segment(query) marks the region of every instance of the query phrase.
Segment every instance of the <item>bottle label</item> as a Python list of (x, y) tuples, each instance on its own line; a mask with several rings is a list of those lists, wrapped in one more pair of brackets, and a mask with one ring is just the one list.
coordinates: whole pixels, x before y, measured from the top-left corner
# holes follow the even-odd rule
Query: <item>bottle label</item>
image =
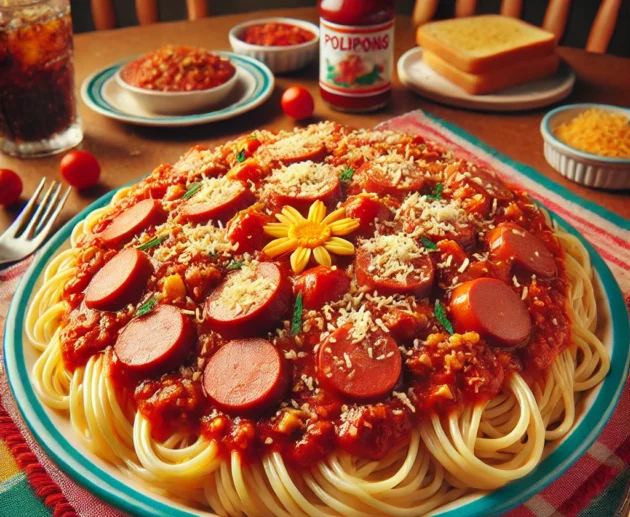
[(370, 96), (390, 90), (393, 65), (394, 20), (377, 25), (365, 26), (349, 26), (334, 24), (320, 18), (320, 68), (319, 83), (321, 88), (331, 93), (351, 97)]

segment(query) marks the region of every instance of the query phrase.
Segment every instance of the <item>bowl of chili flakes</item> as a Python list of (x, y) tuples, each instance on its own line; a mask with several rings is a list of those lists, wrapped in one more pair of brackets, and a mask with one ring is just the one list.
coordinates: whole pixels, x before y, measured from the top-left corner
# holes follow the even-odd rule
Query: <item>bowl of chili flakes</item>
[(178, 115), (198, 112), (216, 105), (226, 98), (237, 82), (238, 72), (235, 66), (227, 59), (202, 48), (167, 45), (137, 58), (120, 69), (115, 78), (118, 85), (131, 94), (141, 107), (156, 114), (171, 115)]
[(264, 63), (275, 73), (284, 73), (294, 71), (302, 68), (314, 60), (317, 55), (319, 44), (319, 30), (317, 26), (309, 22), (292, 18), (276, 17), (272, 17), (245, 22), (234, 26), (229, 33), (229, 38), (233, 51), (242, 54), (252, 57)]

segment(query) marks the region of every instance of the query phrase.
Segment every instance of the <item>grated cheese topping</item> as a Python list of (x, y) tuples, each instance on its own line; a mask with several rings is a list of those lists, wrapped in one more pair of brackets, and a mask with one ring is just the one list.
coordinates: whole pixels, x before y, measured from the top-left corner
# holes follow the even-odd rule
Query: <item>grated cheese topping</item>
[[(210, 222), (205, 225), (199, 225), (188, 223), (179, 226), (168, 222), (156, 228), (156, 235), (170, 234), (171, 238), (155, 249), (153, 256), (157, 261), (166, 262), (176, 257), (179, 263), (188, 264), (195, 255), (202, 254), (228, 254), (236, 251), (238, 246), (230, 242), (227, 238), (225, 229), (215, 226)], [(176, 239), (174, 245), (171, 239)]]
[(216, 205), (220, 205), (242, 193), (245, 189), (242, 183), (238, 181), (228, 179), (224, 176), (219, 178), (207, 178), (201, 181), (201, 185), (197, 192), (192, 196), (188, 202), (193, 204), (209, 202)]
[(279, 160), (289, 157), (299, 156), (305, 153), (305, 149), (312, 149), (324, 145), (331, 135), (338, 131), (339, 127), (333, 122), (326, 121), (319, 124), (311, 125), (305, 130), (297, 128), (292, 132), (279, 132), (277, 141), (262, 148), (259, 154), (264, 161), (270, 161)]
[(249, 264), (245, 264), (237, 271), (228, 275), (225, 280), (219, 297), (211, 301), (210, 308), (213, 309), (218, 306), (222, 306), (236, 315), (246, 314), (271, 295), (276, 287), (275, 283), (270, 279), (256, 274), (256, 261)]
[(216, 168), (221, 168), (216, 150), (205, 149), (195, 146), (178, 160), (173, 166), (174, 171), (180, 173), (188, 173), (190, 179), (191, 178), (197, 176), (203, 175)]
[(360, 245), (361, 248), (369, 252), (371, 256), (371, 261), (368, 271), (377, 278), (382, 279), (391, 279), (401, 283), (405, 283), (408, 277), (416, 271), (412, 262), (427, 253), (426, 249), (420, 247), (414, 239), (405, 235), (399, 234), (392, 235), (379, 235), (371, 239), (364, 241)]
[(413, 187), (418, 178), (423, 176), (419, 168), (411, 161), (396, 153), (391, 153), (380, 157), (373, 161), (370, 166), (372, 171), (380, 174), (385, 177), (389, 178), (392, 185), (402, 189)]
[(400, 392), (395, 391), (391, 394), (398, 399), (407, 407), (414, 413), (416, 412), (416, 408), (415, 407), (411, 402), (407, 394)]
[(602, 156), (621, 158), (630, 158), (630, 122), (625, 115), (595, 108), (591, 108), (572, 119), (558, 126), (554, 131), (555, 136), (561, 141), (574, 148), (594, 154)]
[(292, 164), (275, 170), (262, 190), (262, 196), (267, 197), (274, 193), (279, 193), (283, 195), (307, 197), (315, 197), (324, 194), (330, 190), (331, 186), (337, 182), (339, 171), (333, 166), (316, 163), (309, 161), (305, 161)]
[(460, 205), (457, 200), (447, 200), (443, 199), (433, 200), (416, 192), (407, 197), (395, 214), (395, 220), (406, 222), (411, 221), (416, 228), (412, 236), (419, 236), (425, 233), (442, 236), (450, 232), (455, 231), (457, 226), (464, 224), (468, 220), (468, 216), (466, 212)]

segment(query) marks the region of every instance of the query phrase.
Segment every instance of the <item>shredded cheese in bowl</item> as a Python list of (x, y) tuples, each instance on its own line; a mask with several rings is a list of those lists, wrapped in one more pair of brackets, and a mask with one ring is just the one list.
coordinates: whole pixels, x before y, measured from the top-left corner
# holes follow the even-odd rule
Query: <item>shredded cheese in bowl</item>
[(560, 124), (553, 132), (560, 141), (576, 149), (597, 155), (618, 158), (630, 159), (630, 123), (627, 117), (622, 114), (600, 109), (591, 108), (565, 123)]

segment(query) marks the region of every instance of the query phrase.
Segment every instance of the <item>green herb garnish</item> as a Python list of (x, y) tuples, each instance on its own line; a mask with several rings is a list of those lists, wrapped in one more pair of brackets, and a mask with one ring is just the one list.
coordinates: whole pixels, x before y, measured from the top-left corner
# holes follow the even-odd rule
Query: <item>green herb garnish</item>
[(156, 237), (141, 245), (137, 246), (137, 249), (141, 251), (145, 251), (150, 248), (158, 246), (168, 238), (168, 235), (165, 235), (161, 237)]
[(443, 184), (441, 183), (437, 183), (436, 187), (433, 193), (428, 195), (427, 194), (427, 198), (436, 200), (441, 199), (442, 199), (442, 195)]
[(138, 308), (136, 313), (136, 317), (140, 317), (145, 315), (153, 310), (157, 303), (158, 299), (154, 296), (144, 303)]
[(190, 186), (186, 192), (182, 197), (182, 199), (188, 199), (194, 195), (201, 187), (201, 183), (199, 181), (198, 183), (194, 183), (190, 185)]
[(436, 299), (434, 307), (434, 311), (436, 318), (448, 333), (452, 335), (454, 332), (451, 322), (447, 318), (444, 307), (440, 303), (439, 299)]
[(421, 241), (424, 247), (428, 249), (430, 252), (437, 251), (438, 249), (437, 245), (427, 238), (422, 236)]
[(257, 140), (257, 137), (255, 133), (253, 133), (249, 135), (248, 138), (249, 141), (256, 140)]
[(350, 182), (352, 178), (355, 171), (352, 167), (347, 167), (341, 172), (340, 177), (340, 181), (346, 183)]
[(241, 149), (237, 155), (236, 159), (239, 163), (244, 161), (245, 159), (245, 149)]
[(303, 303), (303, 296), (301, 290), (297, 295), (294, 308), (291, 327), (291, 336), (296, 336), (301, 330), (302, 323)]
[(237, 262), (233, 260), (228, 265), (225, 269), (229, 271), (234, 270), (241, 269), (242, 265), (243, 267), (243, 262)]

